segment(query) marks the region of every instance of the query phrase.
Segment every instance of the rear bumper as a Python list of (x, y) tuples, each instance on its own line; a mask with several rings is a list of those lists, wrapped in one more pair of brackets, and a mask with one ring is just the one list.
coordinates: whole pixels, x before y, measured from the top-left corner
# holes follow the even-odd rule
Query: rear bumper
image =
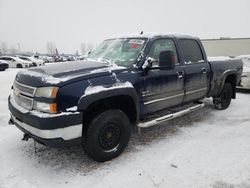
[(242, 87), (238, 86), (237, 88), (236, 86), (236, 91), (239, 92), (246, 93), (250, 93), (250, 88)]
[(81, 140), (82, 132), (81, 114), (79, 112), (75, 113), (65, 113), (53, 115), (54, 114), (41, 113), (32, 111), (28, 111), (17, 105), (10, 95), (8, 100), (9, 108), (13, 122), (21, 131), (27, 134), (32, 138), (38, 142), (45, 145), (53, 147), (70, 146), (79, 144)]

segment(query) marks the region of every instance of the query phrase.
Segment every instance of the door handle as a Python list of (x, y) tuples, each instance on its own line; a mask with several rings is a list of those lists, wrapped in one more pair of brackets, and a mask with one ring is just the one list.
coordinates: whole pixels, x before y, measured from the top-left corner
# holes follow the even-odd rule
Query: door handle
[(207, 73), (207, 69), (203, 67), (202, 69), (201, 67), (201, 72), (202, 74), (206, 74)]
[(177, 77), (181, 79), (182, 77), (183, 79), (183, 76), (184, 72), (177, 72)]

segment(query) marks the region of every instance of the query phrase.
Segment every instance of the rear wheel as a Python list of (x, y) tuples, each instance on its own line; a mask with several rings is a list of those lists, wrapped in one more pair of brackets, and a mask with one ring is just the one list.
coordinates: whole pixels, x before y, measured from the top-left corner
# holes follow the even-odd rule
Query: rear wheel
[(19, 68), (23, 68), (24, 67), (20, 64), (16, 64), (18, 65), (15, 67)]
[(221, 94), (217, 97), (214, 97), (213, 100), (214, 105), (216, 109), (223, 110), (229, 107), (229, 106), (231, 102), (233, 92), (232, 87), (233, 86), (229, 83), (225, 83), (222, 90)]
[(130, 138), (131, 130), (130, 122), (126, 114), (120, 110), (116, 109), (108, 110), (103, 112), (98, 115), (90, 122), (85, 131), (82, 145), (87, 154), (96, 161), (101, 162), (107, 161), (112, 159), (118, 156), (123, 152), (126, 147), (128, 143)]

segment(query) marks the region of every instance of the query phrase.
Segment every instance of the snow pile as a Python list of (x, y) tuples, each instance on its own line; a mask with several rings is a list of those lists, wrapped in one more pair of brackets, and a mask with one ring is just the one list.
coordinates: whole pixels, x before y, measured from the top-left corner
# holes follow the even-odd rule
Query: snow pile
[(95, 73), (107, 72), (111, 73), (113, 71), (122, 70), (127, 69), (125, 67), (116, 65), (117, 66), (111, 66), (107, 68), (105, 68), (93, 70), (89, 72), (90, 74)]
[(221, 56), (217, 56), (215, 57), (207, 57), (208, 59), (208, 61), (224, 61), (229, 60), (235, 58), (235, 57)]
[(109, 86), (104, 87), (106, 86), (90, 86), (86, 88), (85, 93), (82, 97), (88, 96), (89, 95), (94, 94), (105, 91), (117, 89), (128, 88), (133, 88), (133, 85), (129, 82), (126, 82), (122, 83), (118, 83), (115, 85), (108, 87)]
[[(81, 76), (92, 74), (106, 72), (112, 73), (113, 71), (117, 71), (126, 69), (126, 67), (115, 65), (117, 64), (110, 64), (113, 65), (105, 68), (98, 68), (94, 70), (90, 71), (85, 72), (87, 73), (81, 73), (81, 75), (75, 73), (75, 74), (66, 75), (66, 76), (58, 78), (50, 75), (47, 75), (41, 72), (36, 72), (36, 69), (32, 70), (33, 69), (27, 70), (23, 70), (18, 73), (18, 74), (27, 75), (31, 77), (37, 78), (41, 80), (42, 82), (54, 85), (54, 84), (58, 84), (58, 83), (67, 81), (74, 78)], [(79, 70), (71, 68), (68, 72), (71, 72)], [(55, 72), (51, 71), (50, 70), (50, 74), (52, 74)], [(46, 65), (49, 66), (51, 66), (51, 62), (50, 65)]]
[(52, 84), (57, 84), (61, 82), (66, 81), (70, 78), (66, 77), (62, 78), (57, 78), (49, 75), (45, 75), (42, 73), (37, 72), (30, 70), (23, 70), (25, 71), (21, 71), (17, 74), (27, 75), (31, 77), (38, 78), (45, 83), (48, 83), (54, 85)]
[(77, 106), (72, 106), (74, 107), (67, 108), (66, 111), (76, 111), (77, 110)]

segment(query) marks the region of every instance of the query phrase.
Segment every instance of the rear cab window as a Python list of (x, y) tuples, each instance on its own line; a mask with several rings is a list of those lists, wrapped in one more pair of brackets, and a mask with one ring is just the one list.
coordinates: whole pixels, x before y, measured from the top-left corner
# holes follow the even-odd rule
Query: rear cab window
[(184, 64), (202, 63), (204, 62), (204, 57), (202, 52), (200, 46), (196, 40), (190, 39), (183, 39), (179, 40), (179, 45), (183, 53)]

